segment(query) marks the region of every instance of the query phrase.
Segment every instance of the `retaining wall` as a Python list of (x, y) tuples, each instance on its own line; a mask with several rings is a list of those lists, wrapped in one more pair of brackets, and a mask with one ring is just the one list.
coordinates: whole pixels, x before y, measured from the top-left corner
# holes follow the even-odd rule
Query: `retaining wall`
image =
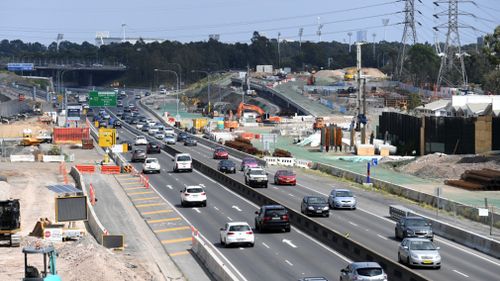
[(202, 237), (195, 235), (193, 235), (192, 251), (200, 260), (205, 267), (210, 273), (215, 280), (220, 281), (237, 281), (239, 280), (221, 260), (217, 256), (211, 248), (211, 243), (206, 243)]

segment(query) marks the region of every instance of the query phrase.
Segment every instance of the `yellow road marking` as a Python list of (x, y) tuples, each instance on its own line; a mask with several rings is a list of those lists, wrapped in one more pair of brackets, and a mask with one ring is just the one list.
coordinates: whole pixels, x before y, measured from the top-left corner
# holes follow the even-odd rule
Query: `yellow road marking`
[(132, 201), (144, 201), (156, 199), (159, 199), (159, 197), (148, 197), (144, 198), (140, 198), (132, 199)]
[(141, 213), (144, 215), (158, 214), (163, 213), (169, 213), (173, 211), (171, 210), (165, 209), (167, 210), (163, 210), (153, 211)]
[(138, 186), (136, 187), (128, 187), (124, 189), (127, 190), (134, 190), (141, 189), (145, 189), (145, 187), (143, 186)]
[(187, 237), (185, 238), (172, 239), (166, 240), (164, 240), (160, 241), (164, 244), (168, 244), (177, 243), (183, 242), (192, 241), (192, 237)]
[(152, 194), (155, 192), (151, 191), (145, 191), (143, 192), (138, 192), (126, 193), (129, 195), (137, 195), (148, 194)]
[(121, 183), (121, 185), (136, 185), (140, 183), (139, 181), (134, 181), (136, 182), (129, 182)]
[(160, 223), (162, 222), (177, 221), (182, 219), (178, 217), (175, 218), (168, 218), (153, 220), (148, 220), (147, 222), (151, 224), (154, 223)]
[(185, 255), (191, 254), (187, 251), (182, 251), (178, 252), (172, 253), (170, 255), (171, 257)]
[(148, 204), (139, 204), (135, 206), (138, 208), (150, 207), (157, 206), (161, 206), (166, 204), (164, 203), (150, 203)]
[(191, 227), (187, 226), (183, 226), (181, 227), (177, 227), (167, 228), (153, 231), (156, 233), (159, 233), (170, 232), (182, 230), (191, 229)]

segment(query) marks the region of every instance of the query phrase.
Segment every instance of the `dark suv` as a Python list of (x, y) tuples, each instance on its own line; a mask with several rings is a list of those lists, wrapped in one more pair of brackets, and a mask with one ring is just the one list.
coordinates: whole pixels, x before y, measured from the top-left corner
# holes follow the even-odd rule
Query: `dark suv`
[(305, 214), (306, 215), (320, 215), (325, 217), (329, 217), (329, 206), (327, 201), (325, 198), (317, 196), (305, 196), (302, 201), (301, 206), (301, 213)]
[(161, 150), (159, 145), (155, 143), (149, 143), (147, 146), (146, 150), (147, 154), (150, 154), (161, 153)]
[(255, 218), (255, 230), (262, 232), (269, 229), (276, 229), (283, 230), (286, 232), (290, 232), (291, 229), (290, 226), (289, 218), (287, 209), (280, 205), (263, 205), (259, 210), (254, 213), (258, 215)]
[(398, 238), (403, 239), (407, 237), (411, 237), (426, 238), (432, 241), (434, 236), (431, 224), (428, 221), (421, 217), (413, 216), (408, 216), (400, 219), (397, 223), (395, 229), (395, 237)]

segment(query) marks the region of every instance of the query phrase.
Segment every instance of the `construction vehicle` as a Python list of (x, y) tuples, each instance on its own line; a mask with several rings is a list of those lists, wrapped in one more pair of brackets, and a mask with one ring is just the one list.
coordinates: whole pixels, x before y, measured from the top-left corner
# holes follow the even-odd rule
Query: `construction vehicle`
[(25, 100), (25, 95), (21, 93), (19, 93), (18, 96), (18, 101), (22, 102), (23, 101)]
[[(28, 246), (23, 248), (25, 269), (25, 277), (21, 280), (26, 281), (62, 281), (61, 277), (57, 275), (56, 266), (56, 258), (57, 254), (53, 246), (40, 247), (36, 245), (34, 246)], [(32, 255), (34, 254), (41, 254), (43, 257), (43, 271), (40, 272), (36, 267), (32, 265), (28, 265), (28, 255)]]
[(325, 127), (325, 125), (324, 118), (322, 117), (316, 117), (315, 121), (313, 125), (313, 129), (316, 130), (318, 130), (324, 127)]
[(354, 80), (356, 72), (356, 68), (347, 68), (344, 76), (344, 80), (346, 81), (350, 81)]
[(8, 240), (10, 246), (15, 247), (20, 247), (21, 235), (17, 234), (20, 230), (21, 225), (20, 214), (20, 204), (18, 199), (11, 200), (0, 200), (0, 240), (4, 241)]
[(33, 113), (36, 115), (43, 115), (42, 108), (42, 103), (40, 102), (36, 102), (33, 106)]

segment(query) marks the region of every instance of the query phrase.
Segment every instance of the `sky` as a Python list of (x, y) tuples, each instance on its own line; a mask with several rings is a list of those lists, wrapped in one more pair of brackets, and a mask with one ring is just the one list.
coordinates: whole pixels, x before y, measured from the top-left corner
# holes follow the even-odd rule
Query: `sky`
[[(404, 1), (400, 0), (210, 0), (144, 0), (140, 1), (126, 0), (0, 0), (0, 39), (20, 39), (25, 42), (39, 42), (47, 45), (54, 41), (59, 33), (64, 34), (64, 40), (79, 43), (86, 41), (95, 44), (96, 32), (109, 32), (111, 37), (122, 37), (124, 31), (126, 37), (158, 38), (184, 42), (208, 40), (210, 34), (219, 34), (220, 41), (229, 43), (249, 41), (254, 30), (269, 38), (277, 38), (279, 33), (281, 40), (299, 41), (299, 29), (303, 28), (302, 41), (328, 41), (349, 42), (348, 32), (352, 32), (351, 42), (356, 41), (357, 30), (366, 30), (367, 41), (401, 41), (404, 27)], [(468, 28), (459, 29), (462, 44), (475, 43), (477, 38), (493, 31), (494, 27), (500, 24), (500, 0), (474, 0), (475, 4), (469, 3), (459, 3), (460, 12), (472, 14), (459, 16), (459, 24)], [(443, 15), (436, 19), (433, 15), (447, 10), (447, 3), (434, 5), (433, 0), (416, 0), (417, 41), (435, 43), (435, 37), (444, 42), (447, 28), (441, 26), (435, 34), (432, 28), (447, 23), (447, 16)], [(384, 28), (382, 19), (389, 19), (388, 25)], [(321, 36), (317, 35), (318, 28), (321, 23)]]

